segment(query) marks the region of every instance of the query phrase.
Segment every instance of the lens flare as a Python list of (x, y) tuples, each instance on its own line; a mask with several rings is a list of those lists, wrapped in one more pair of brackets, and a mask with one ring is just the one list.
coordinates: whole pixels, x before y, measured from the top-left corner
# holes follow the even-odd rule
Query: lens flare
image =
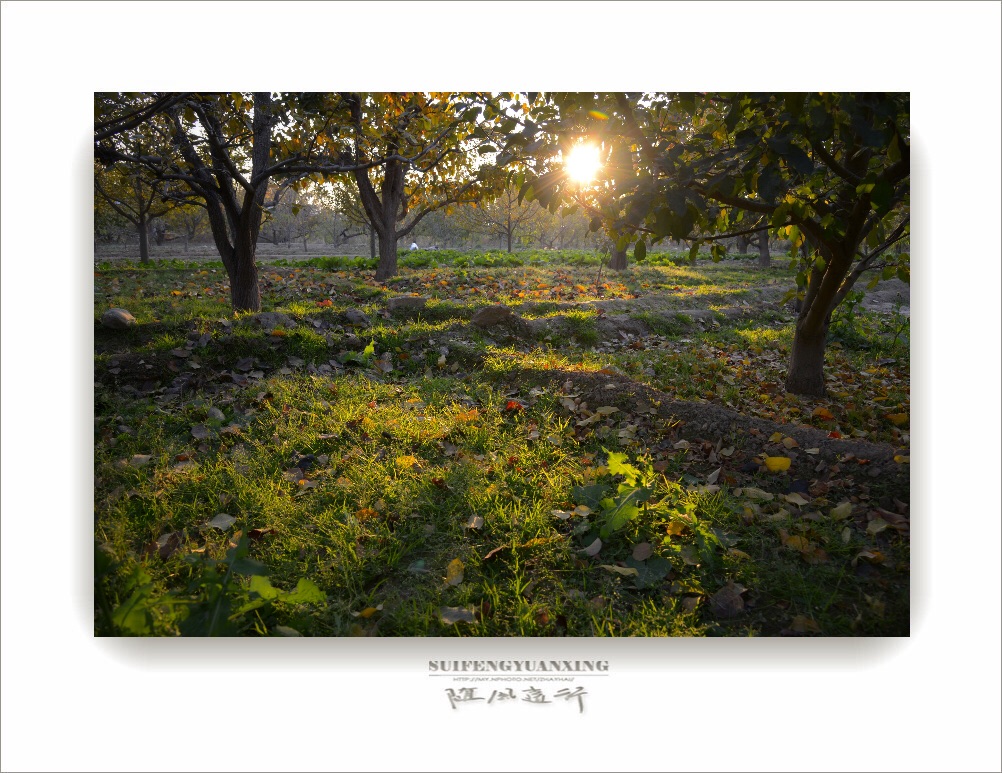
[(602, 165), (599, 155), (599, 150), (596, 146), (589, 144), (579, 144), (569, 152), (565, 161), (564, 167), (571, 179), (579, 183), (588, 183), (592, 181)]

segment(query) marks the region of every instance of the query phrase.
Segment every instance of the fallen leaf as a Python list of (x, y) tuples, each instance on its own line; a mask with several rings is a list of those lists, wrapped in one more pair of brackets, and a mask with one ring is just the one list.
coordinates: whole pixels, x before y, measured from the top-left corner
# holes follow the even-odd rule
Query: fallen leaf
[(813, 549), (813, 546), (807, 538), (799, 535), (795, 535), (783, 539), (784, 545), (789, 548), (802, 552), (808, 551)]
[(818, 455), (820, 452), (820, 448), (808, 448), (810, 449), (805, 449), (805, 453), (813, 455)]
[(551, 514), (558, 518), (562, 520), (566, 520), (571, 517), (572, 513), (567, 511), (555, 509), (551, 510)]
[(577, 505), (572, 512), (573, 515), (584, 517), (588, 516), (592, 512), (591, 508), (585, 505)]
[(468, 521), (463, 528), (470, 529), (479, 529), (483, 526), (484, 522), (484, 518), (478, 515), (473, 515)]
[(781, 432), (775, 432), (769, 437), (769, 442), (774, 443), (781, 442), (784, 436)]
[(885, 418), (890, 421), (897, 426), (900, 426), (908, 422), (909, 414), (907, 413), (886, 414)]
[(751, 499), (766, 501), (771, 501), (775, 499), (774, 495), (763, 490), (753, 487), (747, 487), (743, 489), (744, 495)]
[(441, 607), (439, 611), (441, 622), (447, 625), (450, 625), (462, 622), (474, 623), (476, 619), (473, 608), (449, 607)]
[(892, 459), (897, 463), (902, 464), (910, 463), (910, 456), (906, 455), (895, 455)]
[(606, 416), (610, 415), (614, 413), (618, 412), (618, 408), (611, 406), (602, 406), (597, 408), (596, 409), (596, 413)]
[(710, 597), (710, 604), (711, 610), (716, 617), (723, 619), (735, 617), (744, 610), (744, 601), (740, 595), (747, 589), (740, 585), (730, 582)]
[(368, 607), (364, 609), (360, 612), (353, 612), (352, 615), (354, 617), (360, 617), (366, 619), (370, 618), (377, 612), (383, 610), (383, 605), (379, 604), (378, 606), (374, 607)]
[(276, 533), (274, 528), (268, 527), (258, 528), (251, 529), (248, 533), (249, 538), (254, 541), (260, 541), (265, 537)]
[(841, 520), (847, 518), (852, 514), (853, 506), (851, 502), (846, 501), (841, 503), (830, 511), (830, 517), (834, 520)]
[(459, 558), (455, 558), (447, 565), (447, 574), (445, 580), (447, 585), (453, 586), (457, 586), (463, 582), (464, 576), (464, 564)]
[(626, 576), (637, 576), (639, 573), (636, 568), (628, 567), (622, 567), (614, 565), (599, 565), (599, 567), (611, 572)]
[(833, 414), (830, 411), (823, 407), (819, 407), (814, 409), (812, 413), (813, 416), (821, 418), (825, 420), (831, 420), (835, 418)]
[(788, 494), (783, 497), (786, 501), (792, 504), (799, 506), (809, 504), (809, 501), (803, 497), (799, 493), (793, 492), (795, 493)]
[(355, 517), (360, 520), (364, 520), (378, 517), (378, 512), (373, 509), (369, 508), (362, 508), (355, 512)]
[(598, 554), (602, 547), (602, 542), (600, 538), (596, 537), (594, 541), (586, 547), (580, 551), (589, 556), (593, 557)]
[(764, 456), (765, 467), (771, 472), (780, 472), (788, 470), (791, 466), (792, 460), (787, 457), (780, 457)]
[(225, 530), (231, 527), (236, 521), (236, 517), (223, 513), (218, 513), (208, 522), (208, 526), (222, 530)]
[(821, 628), (815, 621), (802, 615), (796, 615), (790, 623), (790, 630), (797, 633), (821, 633)]
[(792, 449), (798, 447), (797, 441), (791, 437), (783, 437), (782, 444), (788, 449)]
[(680, 440), (673, 445), (673, 448), (680, 450), (688, 450), (690, 447), (690, 443), (685, 440)]
[(867, 526), (866, 532), (871, 535), (875, 535), (885, 530), (890, 525), (884, 519), (878, 517), (870, 521)]
[(137, 467), (142, 467), (148, 465), (152, 458), (152, 455), (147, 455), (137, 454), (132, 456), (129, 462), (132, 466)]
[(711, 485), (716, 483), (723, 468), (718, 468), (713, 472), (707, 476), (706, 482)]
[(695, 566), (699, 565), (700, 561), (698, 553), (695, 547), (691, 545), (686, 545), (680, 549), (680, 555), (684, 563), (691, 566)]
[(652, 546), (647, 542), (643, 542), (636, 545), (632, 551), (632, 555), (635, 560), (640, 561), (645, 560), (652, 555), (653, 551)]
[(396, 466), (401, 469), (408, 469), (418, 463), (418, 459), (412, 455), (406, 455), (395, 458), (395, 462)]
[(735, 548), (728, 548), (727, 554), (733, 557), (747, 560), (751, 560), (751, 556), (745, 552), (739, 549)]
[(191, 435), (195, 438), (200, 440), (209, 438), (212, 434), (210, 429), (204, 425), (199, 424), (191, 427)]

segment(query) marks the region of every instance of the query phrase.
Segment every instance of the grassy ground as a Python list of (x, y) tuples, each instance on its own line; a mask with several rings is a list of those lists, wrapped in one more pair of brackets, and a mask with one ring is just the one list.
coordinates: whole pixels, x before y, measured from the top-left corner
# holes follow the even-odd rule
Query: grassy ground
[[(386, 286), (373, 282), (371, 272), (312, 266), (262, 267), (263, 310), (287, 313), (293, 323), (270, 330), (230, 310), (223, 269), (212, 264), (146, 269), (106, 266), (95, 272), (95, 318), (109, 307), (127, 307), (140, 323), (124, 332), (95, 328), (95, 460), (96, 630), (101, 634), (433, 635), (529, 636), (580, 635), (906, 635), (908, 631), (908, 319), (855, 313), (835, 320), (828, 357), (829, 398), (811, 401), (784, 394), (782, 383), (792, 335), (792, 314), (774, 302), (760, 303), (762, 290), (786, 287), (792, 274), (736, 262), (694, 267), (648, 266), (611, 276), (594, 265), (467, 265), (406, 269)], [(775, 434), (760, 429), (705, 431), (691, 421), (682, 426), (656, 404), (663, 400), (725, 408), (782, 425)], [(812, 426), (828, 437), (873, 441), (888, 449), (886, 462), (796, 445), (785, 427)], [(513, 335), (468, 324), (476, 308), (506, 303), (543, 325)], [(612, 299), (647, 328), (642, 334), (609, 335), (602, 308), (570, 305)], [(389, 314), (386, 298), (412, 292), (431, 298), (423, 311)], [(372, 326), (352, 325), (343, 314), (351, 308), (367, 313)]]

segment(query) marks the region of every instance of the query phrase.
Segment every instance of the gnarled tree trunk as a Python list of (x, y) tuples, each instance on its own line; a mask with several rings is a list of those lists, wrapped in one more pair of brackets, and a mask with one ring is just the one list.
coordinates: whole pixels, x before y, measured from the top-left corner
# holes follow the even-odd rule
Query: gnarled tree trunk
[(144, 213), (140, 213), (137, 224), (137, 228), (139, 237), (140, 257), (141, 264), (147, 264), (151, 263), (150, 252), (149, 234), (148, 229), (149, 225)]
[(794, 336), (788, 373), (785, 385), (788, 392), (807, 396), (822, 397), (826, 394), (824, 371), (824, 359), (828, 322), (826, 321), (817, 329), (812, 329), (807, 323), (806, 319), (802, 318), (798, 321)]
[(625, 248), (620, 249), (614, 245), (611, 254), (609, 266), (611, 270), (622, 271), (627, 268), (627, 256)]
[(758, 243), (759, 253), (758, 266), (761, 268), (771, 268), (771, 256), (769, 248), (769, 238), (767, 229), (764, 229), (758, 232)]

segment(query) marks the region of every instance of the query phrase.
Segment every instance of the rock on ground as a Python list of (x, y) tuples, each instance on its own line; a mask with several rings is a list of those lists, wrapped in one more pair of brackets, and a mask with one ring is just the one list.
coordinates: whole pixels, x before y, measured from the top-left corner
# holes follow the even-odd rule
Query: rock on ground
[(110, 329), (119, 330), (125, 329), (138, 323), (130, 312), (121, 308), (112, 308), (105, 311), (100, 319), (103, 326)]
[(368, 316), (364, 313), (357, 309), (349, 309), (344, 312), (344, 317), (350, 324), (366, 327), (371, 327), (371, 322)]
[(485, 329), (500, 325), (510, 325), (522, 319), (505, 305), (495, 305), (483, 308), (476, 312), (471, 319), (472, 324)]
[(276, 312), (263, 312), (253, 316), (252, 319), (263, 328), (270, 331), (277, 327), (290, 328), (294, 328), (298, 325), (293, 319), (284, 313)]
[(387, 306), (389, 311), (393, 311), (403, 309), (421, 309), (425, 307), (428, 297), (426, 296), (398, 296), (388, 299)]

